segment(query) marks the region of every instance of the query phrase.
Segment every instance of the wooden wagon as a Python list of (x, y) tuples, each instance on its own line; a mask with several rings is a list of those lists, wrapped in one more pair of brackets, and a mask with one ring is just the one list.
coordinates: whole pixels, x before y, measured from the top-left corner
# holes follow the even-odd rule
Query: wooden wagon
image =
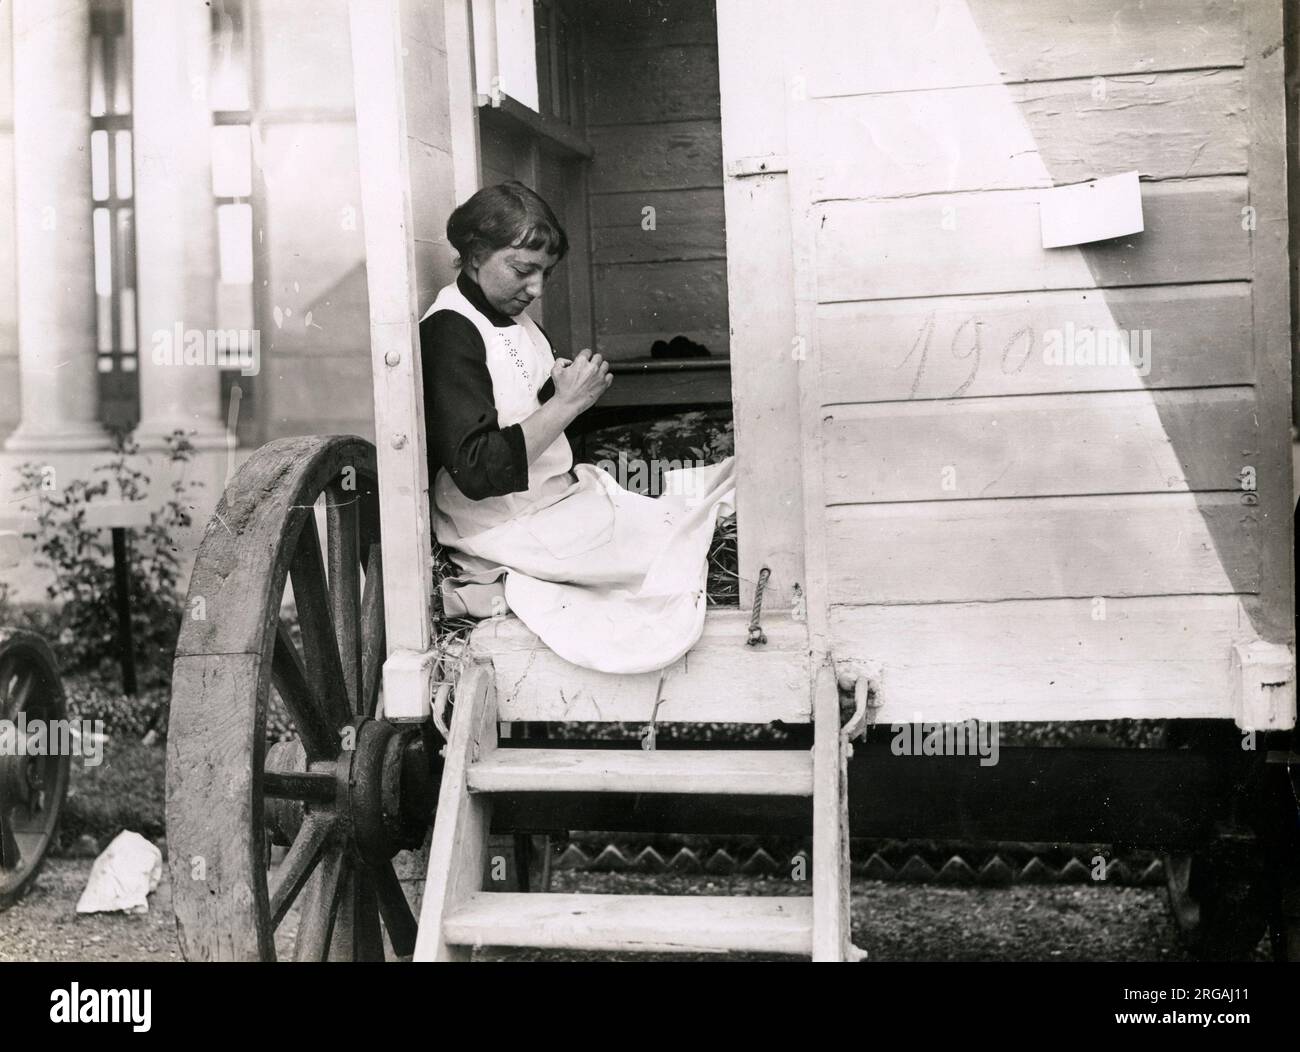
[[(849, 960), (849, 835), (915, 834), (1155, 844), (1181, 853), (1171, 871), (1187, 924), (1224, 922), (1234, 872), (1207, 861), (1206, 837), (1279, 828), (1268, 788), (1290, 770), (1277, 739), (1294, 725), (1288, 267), (1280, 4), (1258, 0), (873, 2), (726, 0), (667, 30), (655, 4), (613, 6), (633, 21), (616, 29), (679, 47), (678, 30), (716, 39), (731, 390), (736, 422), (741, 609), (711, 611), (701, 643), (666, 675), (611, 677), (566, 665), (509, 616), (482, 622), (454, 667), (438, 662), (417, 319), (450, 273), (444, 219), (483, 177), (468, 3), (352, 0), (351, 22), (371, 319), (376, 437), (285, 438), (260, 449), (235, 478), (208, 527), (195, 567), (175, 670), (168, 761), (168, 830), (180, 942), (188, 959), (275, 957), (277, 928), (294, 912), (297, 957), (464, 959), (476, 945), (783, 952)], [(812, 832), (811, 895), (792, 898), (561, 896), (492, 890), (490, 837), (577, 828)], [(1005, 750), (996, 768), (957, 757), (903, 757), (851, 741), (867, 726), (970, 721), (1168, 720), (1173, 750)], [(648, 721), (662, 721), (810, 725), (811, 749), (575, 750), (503, 737), (501, 727), (533, 722)], [(1141, 233), (1044, 249), (1049, 190), (1130, 171), (1140, 173)], [(432, 829), (418, 922), (391, 861)], [(266, 747), (266, 710), (273, 691), (291, 713), (297, 739)], [(746, 646), (754, 582), (767, 570), (762, 647)], [(1083, 352), (1078, 334), (1124, 334), (1127, 357)], [(495, 108), (547, 129), (504, 94)], [(301, 644), (280, 613), (291, 586)], [(268, 881), (269, 843), (288, 851)], [(555, 150), (583, 151), (552, 127)]]

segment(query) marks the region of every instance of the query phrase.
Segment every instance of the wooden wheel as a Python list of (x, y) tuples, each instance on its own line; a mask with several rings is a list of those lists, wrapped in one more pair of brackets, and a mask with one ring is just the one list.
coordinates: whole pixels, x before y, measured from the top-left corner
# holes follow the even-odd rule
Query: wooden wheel
[[(233, 480), (206, 529), (193, 571), (174, 669), (168, 748), (167, 819), (175, 911), (182, 952), (187, 959), (381, 959), (411, 955), (417, 925), (390, 861), (400, 848), (418, 845), (432, 817), (438, 775), (418, 729), (402, 729), (375, 717), (385, 654), (377, 479), (373, 446), (354, 436), (281, 439), (259, 449)], [(294, 723), (296, 739), (267, 747), (267, 706), (273, 690)], [(280, 615), (287, 582), (297, 608), (297, 631)], [(273, 842), (288, 848), (277, 868), (267, 868)], [(326, 528), (321, 538), (314, 509), (321, 502)]]
[[(1267, 929), (1269, 909), (1265, 870), (1259, 846), (1252, 837), (1211, 836), (1193, 851), (1165, 852), (1162, 857), (1170, 909), (1181, 940), (1190, 954), (1200, 960), (1248, 960)], [(1226, 762), (1241, 762), (1240, 736), (1233, 726), (1222, 721), (1187, 720), (1166, 722), (1159, 741), (1163, 748), (1198, 748), (1220, 752)]]
[[(50, 749), (49, 744), (68, 740), (61, 732), (54, 740), (47, 736), (66, 718), (65, 700), (55, 659), (46, 643), (37, 635), (22, 630), (0, 629), (0, 721), (0, 815), (0, 908), (8, 907), (18, 900), (37, 875), (55, 835), (69, 780), (71, 756), (67, 749)], [(35, 750), (36, 721), (43, 721), (46, 737), (38, 755)]]
[(1200, 960), (1248, 960), (1267, 930), (1268, 918), (1268, 901), (1265, 891), (1265, 871), (1255, 852), (1232, 844), (1212, 843), (1203, 849), (1190, 854), (1171, 854), (1164, 857), (1166, 883), (1171, 909), (1181, 938), (1190, 953)]

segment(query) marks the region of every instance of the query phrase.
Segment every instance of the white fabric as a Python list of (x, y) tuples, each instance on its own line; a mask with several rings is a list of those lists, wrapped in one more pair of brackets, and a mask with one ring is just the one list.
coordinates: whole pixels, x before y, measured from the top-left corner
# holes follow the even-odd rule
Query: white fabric
[(122, 831), (95, 860), (86, 886), (76, 905), (76, 913), (119, 912), (143, 914), (148, 912), (148, 897), (158, 886), (162, 873), (162, 853), (156, 846), (139, 834), (131, 831)]
[[(562, 435), (530, 465), (528, 491), (474, 501), (464, 497), (446, 470), (440, 469), (434, 482), (435, 535), (466, 572), (449, 587), (480, 585), (504, 572), (504, 599), (509, 608), (558, 655), (575, 664), (607, 673), (637, 673), (660, 669), (678, 660), (701, 637), (706, 607), (707, 557), (717, 518), (734, 512), (734, 456), (714, 465), (664, 472), (664, 495), (656, 499), (627, 491), (601, 469), (583, 463), (573, 467), (569, 441)], [(522, 421), (538, 408), (537, 394), (549, 377), (555, 359), (545, 335), (525, 313), (514, 327), (497, 328), (453, 284), (442, 289), (426, 316), (445, 308), (468, 316), (483, 337), (501, 427)]]

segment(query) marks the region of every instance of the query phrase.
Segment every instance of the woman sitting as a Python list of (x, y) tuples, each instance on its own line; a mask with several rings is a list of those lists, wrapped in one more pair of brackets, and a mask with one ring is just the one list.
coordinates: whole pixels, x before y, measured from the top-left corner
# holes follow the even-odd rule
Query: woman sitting
[(699, 639), (705, 614), (706, 557), (716, 518), (733, 510), (733, 461), (665, 473), (665, 495), (655, 499), (628, 492), (594, 465), (575, 464), (564, 430), (607, 391), (613, 379), (602, 357), (585, 349), (571, 360), (555, 357), (545, 332), (525, 312), (568, 251), (567, 237), (544, 199), (515, 181), (481, 189), (450, 215), (447, 238), (458, 253), (459, 278), (441, 290), (420, 322), (427, 444), (437, 540), (446, 547), (461, 573), (442, 582), (445, 611), (484, 617), (512, 611), (556, 653), (575, 664), (608, 672), (645, 672), (676, 661)]

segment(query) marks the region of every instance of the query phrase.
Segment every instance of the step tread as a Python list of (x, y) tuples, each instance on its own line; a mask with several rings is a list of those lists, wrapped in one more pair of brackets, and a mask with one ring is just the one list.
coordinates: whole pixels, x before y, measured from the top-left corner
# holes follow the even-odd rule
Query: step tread
[(811, 955), (813, 900), (805, 896), (730, 896), (477, 893), (446, 917), (443, 931), (448, 942), (459, 945), (643, 952), (767, 952)]
[(549, 748), (497, 749), (468, 769), (468, 785), (471, 792), (605, 792), (714, 794), (781, 796), (811, 796), (813, 785), (812, 756), (808, 750), (600, 750)]

